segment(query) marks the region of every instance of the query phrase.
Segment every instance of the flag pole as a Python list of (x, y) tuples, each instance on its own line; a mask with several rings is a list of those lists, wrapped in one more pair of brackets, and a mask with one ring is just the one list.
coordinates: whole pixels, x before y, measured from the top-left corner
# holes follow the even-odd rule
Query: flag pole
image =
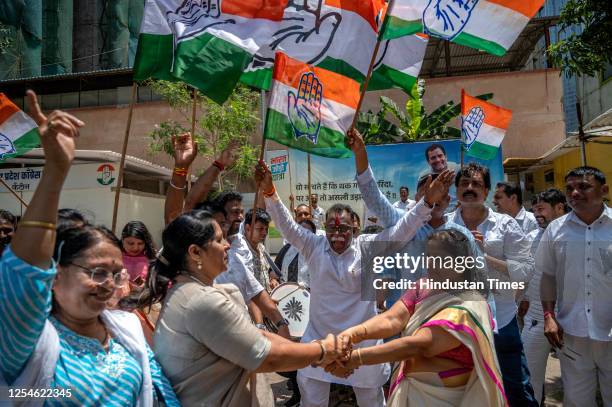
[(288, 149), (287, 152), (287, 160), (289, 176), (290, 188), (290, 195), (293, 195), (292, 175), (291, 167), (290, 154), (291, 149)]
[[(266, 117), (265, 114), (266, 110), (265, 105), (265, 98), (266, 100), (265, 90), (261, 89), (260, 92), (260, 109), (262, 128), (261, 127), (262, 135), (262, 142), (260, 151), (259, 160), (260, 161), (264, 160), (265, 156), (266, 147), (265, 128), (265, 121)], [(251, 223), (250, 237), (252, 238), (252, 234), (254, 230), (255, 223), (256, 217), (256, 213), (259, 191), (259, 186), (257, 186), (254, 197), (253, 209)]]
[[(193, 97), (192, 106), (192, 111), (191, 136), (193, 141), (195, 142), (195, 132), (196, 122), (197, 100), (197, 90), (196, 88), (192, 88), (192, 99)], [(189, 191), (191, 188), (191, 181), (190, 168), (187, 168), (187, 184)], [(220, 188), (222, 189), (221, 186), (220, 184)]]
[(115, 191), (115, 195), (112, 219), (112, 230), (114, 234), (116, 231), (118, 209), (124, 174), (125, 159), (128, 143), (133, 113), (136, 96), (137, 86), (136, 82), (133, 82), (131, 98), (128, 114), (127, 122), (122, 149), (120, 163), (119, 173), (117, 181), (117, 185)]
[[(464, 166), (465, 144), (463, 128), (463, 122), (461, 127), (460, 148), (460, 169), (463, 170)], [(463, 88), (462, 87), (461, 94), (461, 106), (463, 110), (464, 96), (465, 92)]]
[(5, 179), (0, 178), (0, 182), (11, 194), (15, 196), (15, 197), (27, 210), (28, 206), (28, 205), (17, 192), (10, 187), (4, 180)]
[[(371, 59), (368, 71), (361, 92), (358, 104), (356, 108), (355, 115), (352, 123), (350, 128), (352, 129), (356, 126), (358, 119), (360, 110), (371, 78), (379, 49), (382, 42), (382, 32), (380, 32), (377, 38), (377, 40)], [(387, 11), (391, 10), (394, 4), (395, 0), (390, 0)], [(380, 26), (384, 28), (384, 23)]]
[(308, 153), (307, 158), (307, 167), (308, 191), (308, 195), (309, 211), (312, 218), (313, 216), (313, 211), (311, 199), (312, 192), (311, 191), (311, 157), (310, 153)]

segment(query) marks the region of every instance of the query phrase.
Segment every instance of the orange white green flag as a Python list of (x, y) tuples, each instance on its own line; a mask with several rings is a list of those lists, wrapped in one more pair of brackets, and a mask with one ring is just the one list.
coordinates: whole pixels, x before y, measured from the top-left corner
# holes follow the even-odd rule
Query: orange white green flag
[(350, 126), (355, 115), (360, 95), (360, 86), (357, 81), (328, 70), (303, 63), (278, 51), (276, 55), (273, 73), (269, 107), (267, 111), (264, 135), (265, 139), (274, 140), (289, 147), (320, 156), (335, 158), (346, 158), (351, 156), (352, 152), (345, 144), (345, 135)]
[(224, 102), (231, 93), (247, 65), (251, 62), (254, 54), (267, 42), (280, 25), (288, 0), (146, 0), (145, 8), (134, 69), (134, 80), (144, 80), (150, 78), (170, 80), (180, 80), (197, 88), (218, 103)]
[(0, 93), (0, 162), (9, 158), (25, 154), (28, 151), (39, 146), (40, 142), (37, 124), (2, 93)]
[(512, 117), (512, 111), (492, 104), (471, 96), (462, 90), (461, 112), (462, 130), (461, 128), (463, 145), (466, 155), (485, 160), (493, 159), (497, 154), (506, 133)]
[(466, 46), (485, 51), (494, 55), (503, 56), (515, 41), (529, 21), (542, 7), (544, 0), (395, 0), (388, 12), (384, 24), (383, 38), (392, 39), (421, 32)]
[[(292, 58), (344, 75), (361, 83), (365, 80), (378, 37), (380, 23), (386, 10), (386, 3), (382, 0), (291, 0), (283, 15), (283, 20), (278, 30), (271, 36), (270, 41), (257, 52), (241, 78), (242, 83), (269, 91), (272, 78), (272, 71), (276, 52), (282, 52)], [(369, 85), (368, 90), (381, 90), (396, 87), (401, 88), (409, 92), (414, 84), (421, 68), (427, 45), (427, 36), (417, 35), (382, 41)]]

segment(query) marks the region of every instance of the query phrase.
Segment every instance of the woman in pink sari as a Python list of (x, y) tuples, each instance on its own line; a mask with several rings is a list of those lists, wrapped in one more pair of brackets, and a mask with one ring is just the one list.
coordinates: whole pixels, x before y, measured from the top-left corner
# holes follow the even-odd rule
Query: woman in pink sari
[[(476, 405), (499, 406), (507, 405), (497, 358), (494, 349), (492, 318), (488, 305), (480, 289), (486, 287), (480, 273), (475, 267), (460, 273), (451, 268), (445, 268), (441, 263), (428, 267), (428, 281), (480, 283), (480, 287), (471, 285), (450, 291), (419, 289), (407, 291), (402, 298), (387, 311), (342, 333), (351, 337), (353, 344), (368, 339), (388, 338), (401, 332), (401, 337), (378, 346), (358, 349), (352, 352), (348, 361), (328, 367), (335, 375), (346, 376), (359, 366), (395, 362), (388, 403), (390, 407), (409, 406), (472, 406)], [(427, 253), (429, 257), (454, 258), (474, 256), (473, 246), (463, 233), (455, 229), (445, 229), (434, 232), (427, 242)], [(417, 288), (426, 280), (417, 281)]]

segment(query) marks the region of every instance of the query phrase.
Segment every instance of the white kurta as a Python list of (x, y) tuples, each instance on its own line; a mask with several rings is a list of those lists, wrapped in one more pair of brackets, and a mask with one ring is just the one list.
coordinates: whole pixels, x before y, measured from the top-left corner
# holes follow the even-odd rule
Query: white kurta
[[(288, 242), (292, 244), (307, 261), (311, 280), (310, 284), (311, 294), (309, 322), (301, 342), (307, 342), (325, 337), (329, 333), (338, 334), (348, 328), (359, 324), (373, 317), (377, 314), (375, 301), (361, 301), (361, 258), (360, 243), (367, 241), (388, 241), (409, 242), (415, 235), (417, 230), (429, 220), (431, 211), (427, 206), (420, 202), (395, 225), (376, 235), (361, 235), (352, 241), (351, 246), (341, 255), (332, 250), (326, 237), (313, 234), (296, 224), (276, 194), (271, 198), (266, 198), (266, 208), (276, 226)], [(354, 374), (347, 379), (338, 378), (319, 368), (306, 367), (300, 371), (304, 376), (321, 381), (337, 383), (364, 388), (374, 388), (382, 386), (388, 379), (391, 367), (386, 363), (372, 366), (363, 366), (356, 370)], [(373, 346), (383, 341), (370, 340), (359, 343), (360, 347)]]

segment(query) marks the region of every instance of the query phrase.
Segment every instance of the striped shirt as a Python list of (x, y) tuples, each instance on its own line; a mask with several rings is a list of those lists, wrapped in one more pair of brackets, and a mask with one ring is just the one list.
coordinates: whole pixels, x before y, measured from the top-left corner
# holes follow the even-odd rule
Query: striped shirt
[[(0, 371), (9, 384), (15, 381), (23, 370), (34, 351), (47, 319), (51, 322), (56, 329), (60, 340), (60, 351), (51, 388), (71, 389), (72, 397), (68, 399), (47, 399), (45, 405), (65, 404), (70, 405), (85, 405), (124, 406), (135, 405), (138, 399), (143, 381), (143, 370), (137, 361), (117, 339), (111, 339), (109, 343), (109, 351), (105, 352), (101, 344), (98, 340), (76, 334), (50, 315), (51, 303), (51, 288), (56, 272), (55, 266), (45, 270), (32, 266), (15, 256), (11, 249), (7, 247), (0, 261)], [(170, 384), (163, 374), (161, 368), (154, 358), (151, 349), (147, 347), (153, 384), (155, 389), (155, 397), (161, 396), (169, 407), (180, 405)]]

